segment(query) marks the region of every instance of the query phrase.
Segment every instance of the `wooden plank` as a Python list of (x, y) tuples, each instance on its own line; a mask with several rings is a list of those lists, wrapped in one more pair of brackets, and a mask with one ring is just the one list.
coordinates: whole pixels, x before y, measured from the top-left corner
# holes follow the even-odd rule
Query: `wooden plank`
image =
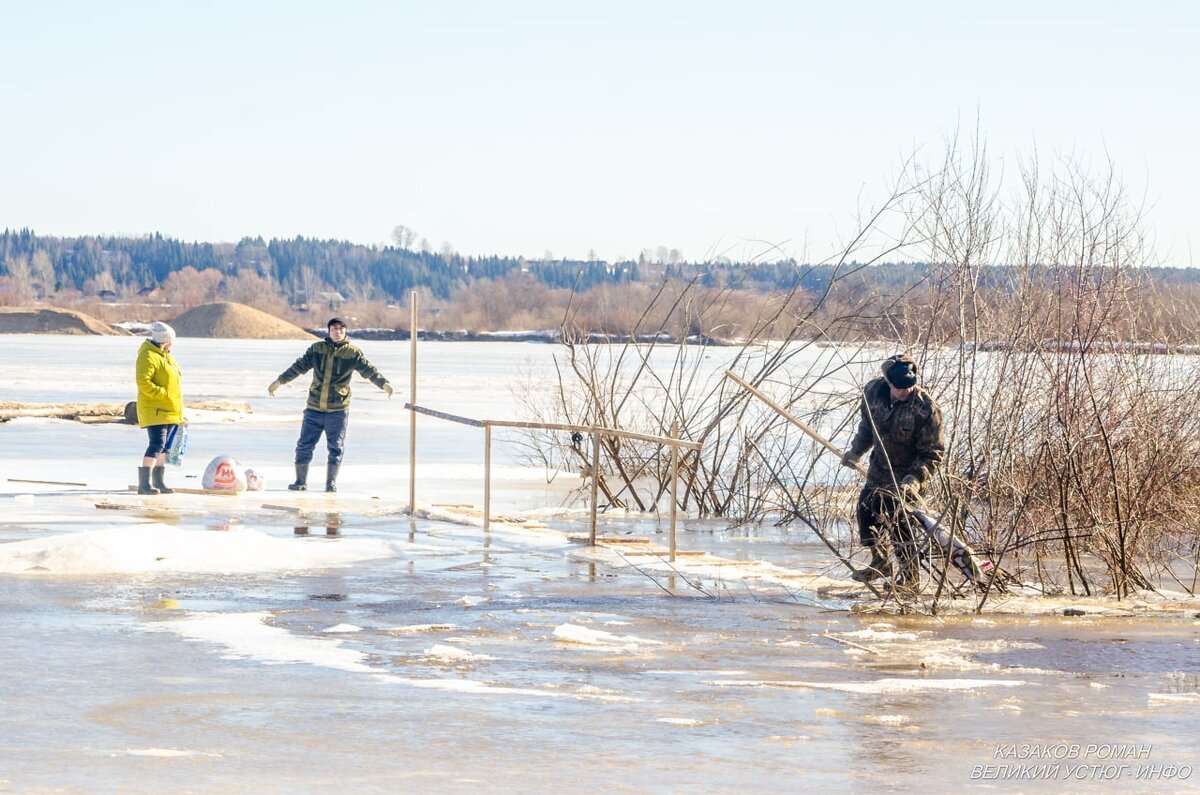
[[(660, 547), (645, 549), (631, 549), (620, 553), (628, 557), (659, 557), (667, 559), (669, 563), (670, 561), (668, 557), (670, 553), (668, 549)], [(706, 555), (707, 553), (703, 551), (689, 550), (678, 550), (674, 553), (678, 557), (697, 557)]]
[(99, 503), (95, 503), (94, 507), (98, 509), (109, 510), (140, 510), (145, 506), (139, 505), (135, 505), (116, 503), (103, 502)]
[[(737, 383), (753, 395), (766, 404), (785, 419), (797, 427), (840, 459), (844, 456), (842, 451), (812, 427), (795, 417), (769, 397), (732, 371), (726, 370), (724, 375)], [(856, 462), (852, 467), (858, 472), (865, 477), (868, 471), (861, 464)]]
[[(624, 536), (599, 536), (595, 539), (597, 544), (605, 543), (618, 544), (647, 544), (651, 543), (648, 539), (636, 537)], [(573, 534), (568, 536), (568, 540), (576, 542), (590, 543), (590, 536), (577, 535)]]
[(60, 481), (8, 478), (8, 482), (15, 483), (23, 483), (47, 485), (77, 486), (84, 487), (89, 484), (81, 482), (72, 482)]
[[(171, 486), (169, 487), (175, 493), (194, 495), (223, 496), (238, 496), (245, 492), (220, 489), (200, 489), (187, 487)], [(135, 485), (131, 485), (127, 487), (129, 491), (137, 493), (138, 487)], [(148, 496), (158, 496), (156, 495), (145, 495)]]

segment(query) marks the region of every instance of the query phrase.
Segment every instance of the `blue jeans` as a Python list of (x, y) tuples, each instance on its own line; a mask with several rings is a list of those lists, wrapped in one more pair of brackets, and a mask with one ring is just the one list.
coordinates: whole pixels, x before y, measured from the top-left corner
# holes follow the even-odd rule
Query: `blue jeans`
[(301, 433), (295, 450), (295, 464), (307, 464), (311, 462), (314, 449), (322, 434), (325, 434), (329, 465), (335, 466), (340, 465), (344, 452), (343, 448), (348, 422), (348, 411), (321, 412), (306, 407), (304, 412)]

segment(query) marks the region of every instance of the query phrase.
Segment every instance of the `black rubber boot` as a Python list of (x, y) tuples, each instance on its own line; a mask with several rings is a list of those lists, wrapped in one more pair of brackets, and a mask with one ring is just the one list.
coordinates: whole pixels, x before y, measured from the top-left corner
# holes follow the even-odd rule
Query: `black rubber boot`
[(340, 467), (340, 464), (329, 464), (327, 467), (327, 474), (325, 492), (337, 492), (336, 481)]
[(913, 591), (920, 590), (920, 569), (918, 551), (913, 543), (909, 542), (899, 545), (897, 557), (899, 565), (896, 580), (897, 587)]
[(890, 576), (892, 569), (891, 563), (884, 550), (878, 545), (869, 546), (871, 553), (871, 560), (866, 568), (855, 570), (850, 578), (859, 582), (869, 582), (882, 577)]
[(288, 485), (288, 490), (299, 491), (305, 491), (307, 487), (306, 484), (309, 464), (303, 464), (295, 463), (296, 481)]
[(151, 486), (150, 479), (151, 467), (142, 466), (138, 468), (138, 494), (149, 495), (156, 495), (160, 493), (157, 489)]
[(161, 466), (155, 466), (152, 471), (152, 481), (153, 487), (163, 494), (172, 494), (174, 490), (166, 486), (164, 482), (165, 467)]

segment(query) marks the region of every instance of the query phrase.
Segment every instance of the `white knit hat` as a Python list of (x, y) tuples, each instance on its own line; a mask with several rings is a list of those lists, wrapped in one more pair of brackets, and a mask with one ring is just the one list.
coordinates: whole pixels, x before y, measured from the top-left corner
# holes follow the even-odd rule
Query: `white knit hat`
[(174, 341), (176, 334), (173, 328), (167, 324), (160, 321), (153, 323), (150, 327), (150, 340), (155, 343), (160, 345), (165, 343)]

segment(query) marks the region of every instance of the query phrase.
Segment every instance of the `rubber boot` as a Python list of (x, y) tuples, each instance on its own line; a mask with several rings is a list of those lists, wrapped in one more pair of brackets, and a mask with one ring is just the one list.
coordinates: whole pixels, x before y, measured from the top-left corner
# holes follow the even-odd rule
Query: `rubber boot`
[(890, 576), (892, 569), (890, 561), (878, 545), (870, 545), (871, 558), (866, 568), (855, 570), (851, 575), (851, 579), (860, 582), (869, 582), (882, 577)]
[(157, 489), (151, 486), (150, 479), (151, 467), (142, 466), (138, 468), (138, 494), (147, 495), (156, 495), (160, 493)]
[(163, 494), (169, 494), (174, 493), (174, 490), (166, 486), (164, 482), (165, 466), (155, 466), (152, 471), (152, 481), (153, 487)]
[(897, 556), (899, 565), (895, 583), (897, 588), (912, 591), (920, 590), (920, 570), (918, 552), (914, 543), (900, 543)]
[(327, 474), (325, 492), (337, 492), (336, 481), (340, 467), (340, 464), (329, 464), (327, 467)]
[(307, 487), (306, 484), (309, 464), (305, 464), (295, 463), (296, 481), (288, 485), (288, 490), (299, 491), (305, 491)]

